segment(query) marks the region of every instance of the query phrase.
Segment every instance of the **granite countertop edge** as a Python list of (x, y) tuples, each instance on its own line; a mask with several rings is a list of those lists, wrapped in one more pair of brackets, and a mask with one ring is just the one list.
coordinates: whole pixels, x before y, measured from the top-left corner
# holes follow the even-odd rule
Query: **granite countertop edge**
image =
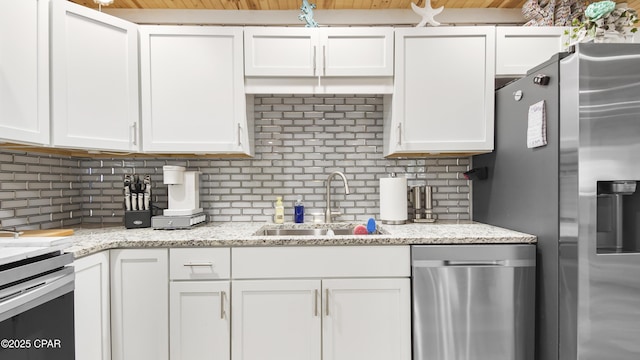
[[(74, 229), (71, 246), (64, 251), (74, 254), (76, 259), (106, 250), (124, 248), (211, 247), (276, 246), (356, 246), (379, 245), (401, 245), (480, 244), (535, 244), (537, 240), (536, 236), (489, 225), (468, 221), (444, 223), (391, 225), (377, 224), (384, 234), (368, 235), (307, 236), (273, 236), (255, 235), (261, 228), (275, 226), (268, 223), (240, 223), (236, 222), (207, 224), (187, 230), (126, 229), (121, 226), (102, 228), (86, 228)], [(278, 225), (284, 227), (295, 227), (299, 224)], [(346, 227), (351, 226), (355, 223), (342, 223)], [(312, 223), (304, 226), (314, 226)]]

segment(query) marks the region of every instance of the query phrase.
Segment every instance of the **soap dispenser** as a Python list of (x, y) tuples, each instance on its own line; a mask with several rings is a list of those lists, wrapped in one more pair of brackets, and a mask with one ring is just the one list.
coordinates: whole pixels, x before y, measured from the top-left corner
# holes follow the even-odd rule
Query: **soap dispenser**
[(276, 200), (275, 208), (274, 223), (279, 224), (283, 224), (284, 222), (284, 207), (282, 201), (282, 197), (278, 196)]
[(295, 203), (294, 208), (294, 222), (297, 223), (304, 223), (304, 206), (302, 201), (302, 197), (303, 196), (299, 195)]

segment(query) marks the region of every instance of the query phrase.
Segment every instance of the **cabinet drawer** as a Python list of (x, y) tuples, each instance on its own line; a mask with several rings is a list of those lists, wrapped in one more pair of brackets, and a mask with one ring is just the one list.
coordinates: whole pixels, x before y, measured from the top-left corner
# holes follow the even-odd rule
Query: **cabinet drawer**
[(233, 248), (232, 253), (233, 279), (284, 278), (335, 277), (410, 277), (410, 246), (318, 246), (316, 247), (271, 247)]
[(170, 250), (170, 280), (186, 280), (209, 279), (228, 279), (230, 276), (230, 248), (175, 248)]

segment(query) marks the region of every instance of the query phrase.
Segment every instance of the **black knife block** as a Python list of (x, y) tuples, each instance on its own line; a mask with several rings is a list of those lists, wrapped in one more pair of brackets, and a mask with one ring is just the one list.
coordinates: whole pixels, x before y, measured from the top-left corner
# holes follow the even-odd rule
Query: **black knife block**
[(125, 211), (125, 226), (127, 229), (138, 228), (146, 228), (151, 227), (151, 210), (133, 210), (129, 211)]
[[(129, 190), (130, 196), (129, 195), (130, 208), (134, 208), (142, 207), (143, 200), (138, 200), (137, 197), (145, 193), (145, 188), (140, 179), (145, 178), (135, 174), (131, 176), (125, 174), (125, 201), (123, 205), (125, 209), (124, 224), (127, 229), (140, 228), (147, 228), (151, 227), (151, 221), (153, 205), (151, 199), (150, 183), (148, 183), (149, 188), (149, 208), (142, 210), (127, 210), (127, 190)], [(128, 181), (132, 182), (130, 187)]]

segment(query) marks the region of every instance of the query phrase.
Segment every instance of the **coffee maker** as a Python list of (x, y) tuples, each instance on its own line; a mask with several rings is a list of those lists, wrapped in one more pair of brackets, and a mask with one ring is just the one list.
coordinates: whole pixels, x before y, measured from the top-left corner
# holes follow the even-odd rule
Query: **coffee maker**
[(187, 171), (184, 166), (165, 165), (163, 168), (163, 183), (168, 186), (168, 208), (164, 210), (162, 216), (154, 216), (152, 219), (152, 226), (156, 229), (187, 229), (206, 221), (206, 215), (200, 206), (199, 195), (199, 177), (200, 173), (196, 171)]

